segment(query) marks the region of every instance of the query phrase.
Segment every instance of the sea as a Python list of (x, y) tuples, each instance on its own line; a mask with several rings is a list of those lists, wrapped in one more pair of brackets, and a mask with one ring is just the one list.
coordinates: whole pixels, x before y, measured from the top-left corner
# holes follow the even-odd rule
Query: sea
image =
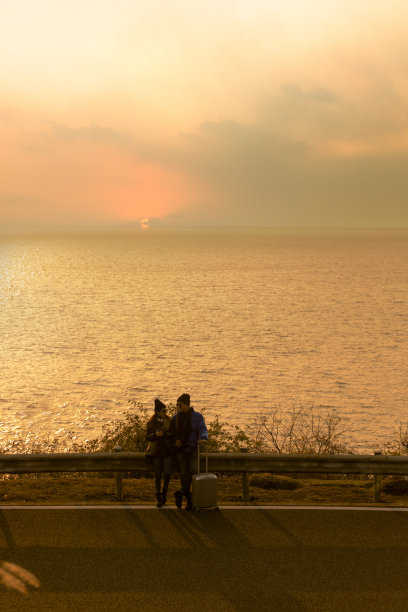
[(248, 425), (254, 417), (272, 408), (286, 413), (295, 407), (333, 408), (344, 421), (344, 438), (360, 452), (373, 452), (376, 442), (391, 439), (395, 425), (408, 420), (408, 230), (283, 230), (259, 229), (151, 230), (143, 231), (103, 233), (0, 235), (0, 446), (15, 436), (71, 435), (80, 442), (100, 435), (103, 425), (123, 416), (134, 400), (152, 409), (155, 396), (173, 404), (181, 393), (188, 392), (196, 410), (204, 409), (207, 420), (216, 417), (238, 427)]

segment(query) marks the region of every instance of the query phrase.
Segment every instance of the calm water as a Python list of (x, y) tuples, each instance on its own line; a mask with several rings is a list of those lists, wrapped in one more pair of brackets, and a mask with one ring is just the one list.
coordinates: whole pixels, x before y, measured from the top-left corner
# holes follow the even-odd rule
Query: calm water
[(408, 232), (278, 232), (156, 233), (151, 231), (132, 235), (0, 237), (0, 354), (1, 376), (0, 401), (1, 439), (7, 439), (16, 429), (44, 434), (72, 430), (82, 440), (99, 434), (102, 424), (126, 408), (129, 397), (151, 406), (154, 396), (173, 402), (181, 392), (190, 391), (195, 408), (206, 407), (208, 416), (218, 413), (223, 419), (239, 425), (266, 406), (280, 406), (285, 410), (296, 404), (332, 405), (347, 419), (351, 442), (371, 451), (374, 439), (390, 437), (395, 421), (408, 419), (407, 403), (408, 363)]

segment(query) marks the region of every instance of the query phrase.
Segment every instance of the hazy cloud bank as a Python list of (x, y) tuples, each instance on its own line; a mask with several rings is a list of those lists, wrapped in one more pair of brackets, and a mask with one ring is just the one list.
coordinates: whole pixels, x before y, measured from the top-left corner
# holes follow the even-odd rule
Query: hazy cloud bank
[(0, 226), (134, 223), (144, 219), (166, 223), (301, 226), (407, 226), (408, 83), (407, 4), (401, 0), (380, 0), (369, 6), (362, 0), (317, 0), (307, 5), (299, 0), (268, 4), (262, 0), (196, 4), (183, 0), (174, 7), (161, 0), (145, 5), (124, 0), (119, 5), (110, 0), (62, 2), (24, 0), (4, 7), (0, 28), (1, 77), (0, 113)]
[[(203, 122), (195, 133), (181, 136), (186, 142), (184, 163), (202, 185), (206, 199), (199, 204), (205, 222), (268, 225), (399, 227), (408, 226), (408, 175), (406, 171), (408, 154), (405, 140), (408, 134), (408, 119), (403, 98), (397, 95), (393, 86), (380, 88), (378, 83), (372, 83), (371, 90), (381, 90), (381, 98), (373, 99), (368, 105), (353, 94), (348, 95), (322, 87), (307, 90), (296, 84), (286, 84), (272, 97), (260, 103), (257, 123), (247, 124), (227, 120)], [(189, 212), (174, 217), (188, 222)], [(190, 218), (194, 223), (198, 215), (196, 210)]]

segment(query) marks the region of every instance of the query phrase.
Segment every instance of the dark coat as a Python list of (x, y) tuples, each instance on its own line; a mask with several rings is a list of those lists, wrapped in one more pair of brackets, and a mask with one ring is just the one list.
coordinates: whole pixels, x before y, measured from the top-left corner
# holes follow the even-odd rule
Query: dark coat
[[(149, 447), (148, 454), (152, 457), (166, 457), (173, 454), (172, 438), (173, 434), (170, 429), (170, 419), (167, 415), (161, 423), (155, 413), (148, 421), (146, 427), (146, 439), (149, 443)], [(155, 436), (157, 430), (164, 432), (164, 435), (160, 437)]]
[(202, 414), (195, 411), (193, 407), (191, 407), (188, 413), (190, 421), (189, 424), (188, 431), (182, 431), (180, 415), (180, 411), (171, 418), (171, 428), (174, 437), (173, 442), (179, 439), (182, 443), (180, 450), (184, 453), (188, 454), (197, 449), (198, 442), (200, 439), (204, 439), (208, 440), (208, 431)]

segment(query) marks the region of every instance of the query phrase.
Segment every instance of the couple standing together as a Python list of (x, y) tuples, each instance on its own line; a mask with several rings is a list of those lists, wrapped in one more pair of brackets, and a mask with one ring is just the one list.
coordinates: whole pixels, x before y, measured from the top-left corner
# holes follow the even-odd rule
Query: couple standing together
[[(184, 393), (176, 401), (177, 412), (171, 419), (167, 414), (166, 406), (158, 399), (155, 400), (155, 412), (148, 422), (146, 428), (146, 438), (149, 442), (150, 447), (149, 454), (152, 458), (155, 475), (155, 479), (157, 506), (160, 507), (166, 503), (168, 487), (170, 479), (173, 456), (178, 466), (180, 473), (181, 488), (174, 493), (177, 507), (181, 508), (184, 495), (186, 499), (186, 510), (192, 510), (192, 501), (191, 488), (192, 476), (197, 470), (197, 444), (207, 444), (208, 438), (208, 433), (203, 416), (190, 405), (190, 394)], [(163, 489), (160, 488), (163, 473)]]

